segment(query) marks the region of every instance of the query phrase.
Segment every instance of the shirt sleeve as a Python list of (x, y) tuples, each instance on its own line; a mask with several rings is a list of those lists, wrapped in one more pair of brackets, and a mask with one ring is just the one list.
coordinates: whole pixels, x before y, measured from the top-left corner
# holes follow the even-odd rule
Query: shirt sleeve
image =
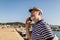
[(52, 37), (54, 37), (53, 33), (50, 27), (47, 23), (41, 23), (40, 26), (40, 33), (41, 31), (40, 35), (41, 34), (43, 39), (48, 39)]

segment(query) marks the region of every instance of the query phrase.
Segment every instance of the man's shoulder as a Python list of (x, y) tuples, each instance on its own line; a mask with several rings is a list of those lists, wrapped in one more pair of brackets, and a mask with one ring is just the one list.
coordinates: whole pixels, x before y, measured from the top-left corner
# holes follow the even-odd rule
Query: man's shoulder
[(45, 27), (49, 27), (49, 24), (45, 21), (44, 20), (40, 21), (37, 25), (37, 26), (42, 28)]
[(36, 24), (33, 26), (39, 28), (47, 27), (48, 26), (49, 28), (49, 25), (46, 21), (42, 20), (40, 21)]
[(42, 25), (49, 24), (44, 20), (40, 20), (42, 21), (39, 21), (37, 25), (40, 25), (38, 24)]

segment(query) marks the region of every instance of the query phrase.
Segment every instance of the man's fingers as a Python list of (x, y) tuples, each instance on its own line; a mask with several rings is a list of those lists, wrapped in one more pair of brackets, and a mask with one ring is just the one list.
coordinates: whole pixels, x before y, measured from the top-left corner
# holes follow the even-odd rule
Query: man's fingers
[(30, 18), (27, 18), (26, 23), (26, 24), (30, 24), (32, 22), (28, 19)]

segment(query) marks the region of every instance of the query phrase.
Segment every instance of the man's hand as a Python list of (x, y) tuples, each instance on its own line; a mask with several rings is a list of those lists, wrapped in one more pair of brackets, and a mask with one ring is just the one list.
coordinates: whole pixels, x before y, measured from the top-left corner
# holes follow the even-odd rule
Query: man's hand
[(28, 19), (27, 17), (26, 24), (29, 24), (33, 21), (30, 20), (30, 16)]

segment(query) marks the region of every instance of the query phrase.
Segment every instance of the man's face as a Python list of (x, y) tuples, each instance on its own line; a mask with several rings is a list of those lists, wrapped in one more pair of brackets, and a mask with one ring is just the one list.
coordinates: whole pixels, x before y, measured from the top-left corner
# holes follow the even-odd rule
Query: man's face
[(40, 18), (38, 17), (40, 16), (39, 13), (39, 11), (32, 11), (31, 13), (31, 17), (35, 17), (31, 20), (35, 21)]

